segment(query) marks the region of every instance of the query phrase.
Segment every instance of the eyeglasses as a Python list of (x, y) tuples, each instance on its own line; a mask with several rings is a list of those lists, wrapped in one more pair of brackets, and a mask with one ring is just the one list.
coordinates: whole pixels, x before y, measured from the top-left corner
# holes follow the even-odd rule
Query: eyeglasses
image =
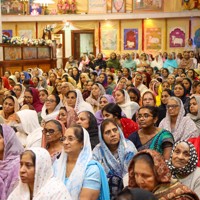
[(21, 91), (21, 89), (14, 89), (16, 88), (12, 89), (15, 91)]
[(78, 139), (74, 137), (68, 137), (64, 136), (60, 138), (60, 141), (63, 142), (67, 141), (70, 142), (77, 141)]
[(153, 101), (155, 99), (151, 98), (144, 98), (143, 101)]
[(105, 135), (110, 135), (112, 133), (110, 132), (117, 133), (118, 133), (118, 128), (117, 127), (112, 129), (111, 129), (104, 132)]
[(24, 96), (24, 99), (32, 99), (34, 97), (28, 96)]
[(146, 119), (150, 117), (154, 117), (153, 116), (146, 113), (146, 114), (143, 115), (139, 114), (138, 114), (137, 118), (139, 119), (143, 118)]
[(180, 106), (176, 104), (172, 105), (167, 105), (167, 107), (166, 105), (167, 109), (171, 109), (169, 108), (174, 109)]
[(56, 102), (55, 100), (51, 99), (46, 99), (45, 102), (47, 102), (51, 103)]
[(47, 132), (50, 136), (51, 135), (53, 134), (57, 131), (53, 129), (48, 129), (44, 128), (42, 131), (43, 134), (47, 134)]

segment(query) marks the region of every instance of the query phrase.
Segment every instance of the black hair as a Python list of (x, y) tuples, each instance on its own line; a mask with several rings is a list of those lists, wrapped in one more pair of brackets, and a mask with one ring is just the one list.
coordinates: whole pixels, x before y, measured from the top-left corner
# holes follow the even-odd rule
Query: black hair
[(48, 121), (45, 123), (45, 125), (49, 123), (50, 122), (54, 123), (57, 127), (59, 132), (63, 133), (61, 132), (63, 132), (62, 124), (57, 120), (53, 119)]
[(3, 138), (4, 137), (3, 134), (3, 128), (1, 124), (0, 125), (0, 134)]
[[(15, 99), (14, 101), (13, 95), (11, 95), (6, 97), (5, 97), (3, 101), (3, 102), (7, 99), (11, 99), (14, 103), (15, 105)], [(11, 92), (11, 91), (10, 90), (10, 92)]]
[(117, 123), (115, 121), (111, 119), (105, 119), (101, 124), (100, 128), (101, 134), (103, 134), (106, 126), (111, 123), (117, 127), (118, 127)]
[(123, 95), (124, 97), (125, 95), (125, 93), (123, 89), (119, 89), (116, 91), (120, 91)]
[(169, 89), (165, 89), (161, 92), (164, 93), (162, 92), (167, 92), (171, 97), (173, 94), (173, 92)]
[(47, 90), (46, 89), (42, 89), (38, 91), (40, 92), (38, 93), (43, 92), (48, 96), (49, 95)]
[(66, 98), (70, 93), (74, 93), (77, 99), (77, 95), (76, 91), (72, 90), (71, 90), (66, 93)]
[(113, 115), (119, 119), (123, 118), (122, 117), (122, 109), (119, 107), (120, 106), (114, 103), (111, 103), (107, 104), (107, 105), (103, 107), (102, 112), (102, 114), (104, 110), (105, 111), (112, 114)]
[(22, 85), (19, 83), (18, 83), (14, 86), (19, 86), (22, 91)]
[(79, 125), (75, 124), (71, 126), (68, 128), (72, 128), (74, 130), (74, 134), (76, 137), (78, 141), (79, 142), (83, 142), (84, 140), (84, 133), (83, 128)]
[(106, 76), (109, 77), (110, 77), (113, 82), (114, 80), (114, 76), (110, 74)]
[(69, 75), (65, 74), (61, 77), (64, 78), (67, 83), (68, 81), (68, 76)]
[(22, 159), (22, 156), (27, 153), (29, 153), (31, 156), (32, 161), (35, 167), (36, 161), (36, 157), (35, 153), (31, 150), (26, 150), (20, 155), (20, 159)]
[(159, 111), (157, 107), (153, 106), (143, 106), (139, 108), (138, 112), (138, 114), (140, 110), (143, 109), (148, 109), (153, 116), (153, 118), (154, 118), (158, 117), (158, 113)]
[(138, 160), (143, 160), (147, 163), (148, 163), (149, 166), (153, 169), (154, 169), (154, 163), (153, 159), (150, 154), (143, 152), (145, 153), (137, 154), (133, 157), (134, 166), (135, 164)]
[(137, 97), (137, 103), (139, 103), (141, 97), (140, 92), (137, 88), (131, 87), (132, 88), (128, 89), (128, 95), (130, 93), (134, 93)]
[(56, 99), (56, 104), (57, 106), (60, 102), (60, 98), (57, 94), (53, 93), (50, 95), (53, 95)]
[(27, 88), (26, 87), (25, 92), (29, 92), (33, 97), (33, 92), (31, 88)]

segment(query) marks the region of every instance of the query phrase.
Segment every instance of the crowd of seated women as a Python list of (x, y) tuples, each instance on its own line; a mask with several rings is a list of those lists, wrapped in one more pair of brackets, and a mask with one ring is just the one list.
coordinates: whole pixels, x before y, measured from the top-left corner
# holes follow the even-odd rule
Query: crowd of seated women
[(51, 69), (47, 71), (37, 68), (31, 68), (21, 72), (16, 71), (12, 74), (7, 70), (0, 79), (0, 200), (111, 200), (155, 199), (162, 200), (200, 200), (200, 68), (197, 56), (190, 50), (177, 55), (173, 52), (168, 54), (166, 52), (153, 56), (145, 53), (139, 54), (135, 53), (117, 54), (113, 52), (108, 59), (104, 59), (103, 53), (99, 53), (96, 58), (92, 55), (84, 55), (77, 61), (71, 55), (64, 69)]

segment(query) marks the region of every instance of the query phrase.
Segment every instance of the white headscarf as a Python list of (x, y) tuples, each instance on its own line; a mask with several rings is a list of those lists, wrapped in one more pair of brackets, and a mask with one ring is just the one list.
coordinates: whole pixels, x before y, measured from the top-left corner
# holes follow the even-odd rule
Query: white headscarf
[(180, 107), (180, 110), (177, 118), (176, 123), (174, 130), (171, 129), (171, 118), (167, 110), (166, 117), (160, 122), (159, 127), (162, 128), (163, 128), (169, 131), (173, 134), (175, 142), (179, 141), (180, 140), (187, 140), (190, 138), (194, 137), (198, 137), (199, 135), (197, 132), (197, 128), (194, 122), (187, 116), (184, 117), (185, 113), (184, 105), (180, 99), (176, 97), (171, 97), (170, 99), (176, 101)]
[(77, 114), (84, 111), (89, 111), (94, 114), (94, 111), (91, 105), (88, 103), (84, 101), (81, 91), (78, 89), (73, 90), (76, 92), (77, 96), (76, 102), (74, 110), (75, 110)]
[(139, 106), (136, 102), (132, 102), (130, 99), (130, 97), (127, 92), (126, 90), (123, 90), (125, 97), (125, 103), (123, 104), (119, 104), (121, 105), (117, 104), (119, 105), (123, 112), (126, 116), (128, 118), (132, 119), (132, 116), (137, 112), (140, 107)]
[[(35, 162), (35, 172), (34, 183), (33, 196), (33, 200), (49, 200), (62, 199), (71, 200), (71, 198), (66, 188), (63, 183), (53, 176), (53, 170), (51, 162), (51, 158), (47, 150), (43, 149), (45, 148), (34, 147), (34, 148), (27, 149), (31, 151), (35, 154), (36, 159)], [(16, 188), (11, 194), (8, 198), (8, 200), (30, 200), (30, 192), (27, 184), (23, 183), (20, 180), (20, 182)]]
[[(67, 188), (73, 198), (73, 200), (78, 200), (82, 187), (86, 169), (89, 162), (91, 161), (92, 157), (92, 153), (89, 135), (87, 131), (83, 127), (84, 137), (83, 148), (79, 155), (75, 166), (70, 175), (66, 185)], [(66, 173), (67, 155), (63, 150), (59, 158), (54, 163), (55, 172), (55, 176), (57, 177), (64, 182), (65, 181)]]
[(64, 106), (63, 105), (62, 101), (60, 99), (60, 101), (56, 107), (55, 108), (53, 112), (49, 114), (46, 113), (46, 108), (47, 110), (45, 103), (42, 108), (41, 115), (42, 119), (46, 122), (52, 119), (56, 119), (59, 113), (60, 107)]
[[(34, 110), (30, 110), (26, 109), (28, 110), (22, 110), (17, 112), (18, 117), (19, 116), (21, 123), (22, 131), (19, 130), (19, 132), (17, 134), (18, 137), (25, 147), (41, 147), (42, 131), (42, 127), (40, 126), (37, 114), (38, 113)], [(21, 141), (21, 139), (25, 138), (25, 143), (24, 145), (24, 141)]]

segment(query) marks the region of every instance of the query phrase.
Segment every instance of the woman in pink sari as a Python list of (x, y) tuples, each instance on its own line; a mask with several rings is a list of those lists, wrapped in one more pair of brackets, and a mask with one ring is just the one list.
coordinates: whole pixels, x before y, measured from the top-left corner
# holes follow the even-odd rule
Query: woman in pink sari
[(0, 125), (0, 199), (2, 200), (6, 200), (9, 195), (12, 191), (16, 185), (19, 179), (20, 159), (20, 155), (24, 150), (16, 135), (14, 131), (10, 126), (6, 125)]

